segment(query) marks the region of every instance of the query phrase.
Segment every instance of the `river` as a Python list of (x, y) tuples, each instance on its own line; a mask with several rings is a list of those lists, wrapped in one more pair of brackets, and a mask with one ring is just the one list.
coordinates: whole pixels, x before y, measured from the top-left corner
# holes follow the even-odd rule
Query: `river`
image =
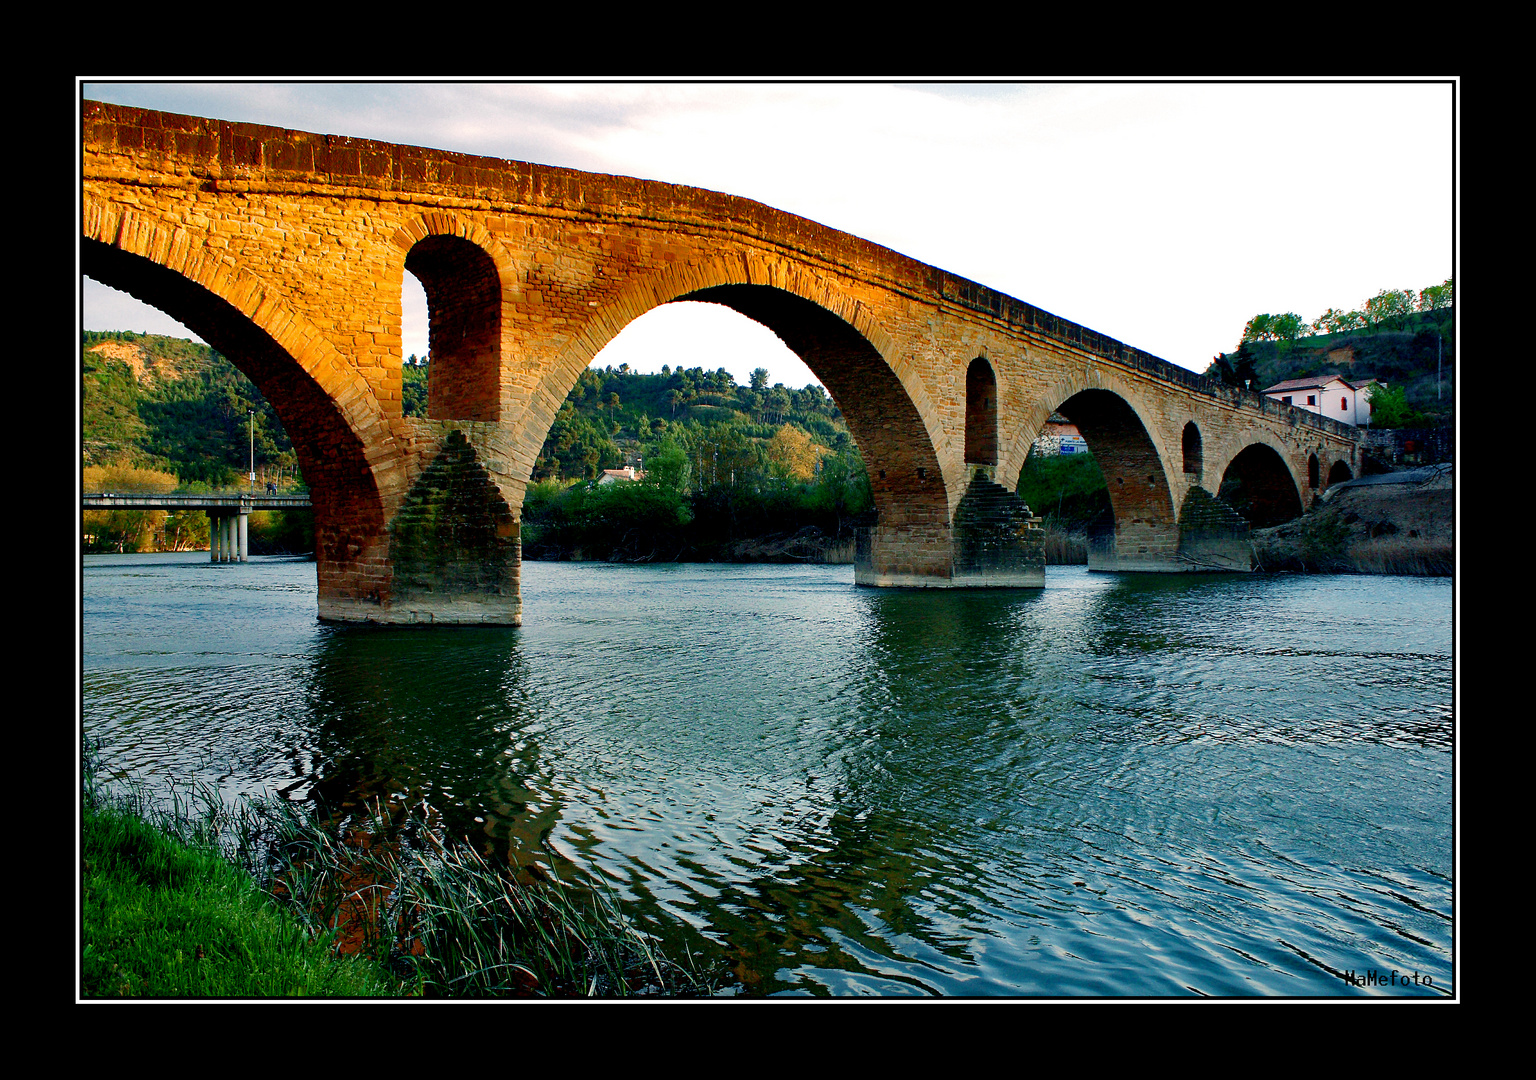
[(523, 564), (524, 627), (512, 629), (356, 629), (318, 623), (314, 563), (275, 557), (215, 566), (204, 553), (85, 557), (83, 566), (81, 716), (84, 734), (102, 741), (110, 770), (162, 787), (195, 779), (225, 792), (354, 799), (393, 794), (515, 860), (554, 860), (565, 874), (606, 877), (638, 923), (730, 970), (739, 994), (1100, 997), (1453, 995), (1453, 605), (1450, 579), (1348, 576), (1116, 576), (1051, 566), (1043, 591), (877, 590), (853, 587), (851, 566)]

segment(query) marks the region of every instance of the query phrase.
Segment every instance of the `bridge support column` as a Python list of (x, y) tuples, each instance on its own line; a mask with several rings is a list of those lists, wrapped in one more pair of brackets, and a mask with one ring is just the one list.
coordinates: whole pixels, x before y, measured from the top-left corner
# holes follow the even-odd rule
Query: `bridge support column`
[(224, 562), (248, 562), (248, 511), (233, 511), (223, 512), (207, 510), (210, 523), (210, 561), (215, 563)]
[(987, 467), (968, 465), (973, 471), (973, 478), (955, 513), (952, 585), (956, 587), (1041, 588), (1045, 582), (1044, 529), (1018, 495), (992, 480)]
[(1253, 568), (1253, 552), (1250, 523), (1228, 505), (1200, 487), (1194, 487), (1190, 491), (1181, 510), (1179, 524), (1179, 558), (1191, 570), (1250, 572)]
[(855, 583), (874, 587), (1039, 588), (1045, 586), (1044, 531), (1019, 497), (993, 481), (979, 468), (950, 525), (934, 507), (887, 508), (872, 522), (856, 530)]
[(320, 618), (331, 621), (424, 625), (486, 625), (517, 626), (521, 624), (520, 571), (521, 556), (520, 517), (508, 504), (475, 447), (460, 430), (447, 432), (380, 538), (360, 538), (355, 547), (343, 544), (347, 558), (321, 568)]
[(1177, 523), (1135, 519), (1120, 523), (1108, 512), (1088, 527), (1088, 569), (1113, 572), (1249, 572), (1253, 566), (1248, 522), (1225, 504), (1197, 486), (1187, 496)]
[(1104, 517), (1090, 524), (1088, 531), (1088, 569), (1095, 571), (1126, 572), (1181, 572), (1195, 568), (1181, 562), (1178, 556), (1179, 536), (1177, 524), (1170, 522), (1152, 522), (1138, 519), (1122, 523), (1107, 512)]
[(880, 512), (874, 521), (856, 529), (855, 584), (876, 587), (947, 587), (951, 585), (953, 554), (950, 527), (936, 507), (891, 507)]

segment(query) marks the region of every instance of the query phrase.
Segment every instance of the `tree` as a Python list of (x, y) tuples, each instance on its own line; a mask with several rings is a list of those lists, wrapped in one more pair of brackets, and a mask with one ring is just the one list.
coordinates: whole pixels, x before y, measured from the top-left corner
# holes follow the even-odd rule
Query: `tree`
[(1346, 311), (1330, 308), (1313, 323), (1312, 330), (1313, 334), (1327, 334), (1340, 333), (1366, 327), (1366, 319), (1358, 311)]
[(1300, 315), (1294, 312), (1287, 312), (1273, 317), (1270, 325), (1272, 333), (1280, 340), (1290, 342), (1303, 335), (1309, 327)]
[(1241, 342), (1272, 340), (1275, 336), (1272, 323), (1275, 317), (1269, 314), (1259, 314), (1250, 319), (1244, 328), (1241, 338)]
[(1453, 307), (1454, 300), (1453, 279), (1448, 278), (1440, 286), (1430, 286), (1421, 291), (1419, 295), (1419, 311), (1430, 311)]
[(1405, 387), (1399, 386), (1390, 387), (1380, 382), (1369, 385), (1366, 395), (1371, 407), (1371, 423), (1373, 427), (1392, 428), (1416, 426), (1421, 415), (1408, 404)]
[(691, 465), (686, 451), (671, 437), (663, 439), (659, 446), (647, 459), (643, 483), (655, 485), (670, 494), (679, 497), (688, 490)]
[(1415, 306), (1413, 292), (1406, 290), (1395, 290), (1383, 289), (1374, 297), (1366, 301), (1364, 314), (1368, 324), (1374, 326), (1389, 319), (1412, 313)]
[[(167, 511), (125, 510), (87, 511), (83, 514), (83, 525), (90, 540), (86, 543), (90, 551), (152, 551), (167, 519)], [(87, 493), (102, 492), (118, 493), (161, 494), (175, 490), (178, 478), (172, 473), (134, 467), (124, 458), (111, 465), (86, 467), (82, 471), (82, 491)]]
[[(1212, 359), (1214, 371), (1226, 385), (1247, 389), (1257, 390), (1259, 379), (1256, 364), (1256, 359), (1245, 339), (1230, 361), (1225, 353)], [(1213, 373), (1209, 368), (1207, 374)]]
[(807, 433), (789, 424), (780, 427), (769, 442), (767, 455), (773, 474), (781, 478), (801, 482), (812, 480), (821, 453)]
[(764, 391), (767, 387), (770, 376), (770, 372), (765, 368), (760, 367), (753, 370), (750, 375), (750, 388), (755, 391)]

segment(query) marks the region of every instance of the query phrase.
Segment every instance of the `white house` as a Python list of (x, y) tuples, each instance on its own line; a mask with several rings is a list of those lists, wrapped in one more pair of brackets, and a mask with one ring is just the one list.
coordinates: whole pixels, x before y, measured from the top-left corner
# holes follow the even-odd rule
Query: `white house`
[(1378, 381), (1372, 378), (1354, 383), (1334, 374), (1283, 381), (1263, 390), (1264, 395), (1272, 399), (1356, 426), (1369, 426), (1371, 410), (1367, 389)]
[(597, 482), (599, 486), (617, 482), (622, 482), (643, 480), (646, 474), (643, 470), (638, 470), (632, 465), (627, 465), (622, 469), (605, 469)]

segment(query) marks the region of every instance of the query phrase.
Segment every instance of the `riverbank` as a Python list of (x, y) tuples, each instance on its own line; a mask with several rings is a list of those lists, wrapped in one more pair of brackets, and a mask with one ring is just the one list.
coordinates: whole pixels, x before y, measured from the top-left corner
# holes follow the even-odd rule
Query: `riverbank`
[(277, 908), (252, 877), (230, 863), (207, 837), (198, 838), (196, 829), (148, 820), (130, 806), (88, 793), (82, 803), (81, 997), (87, 998), (127, 998), (376, 997), (399, 996), (405, 988), (365, 958), (336, 956), (329, 935), (315, 935), (294, 912)]
[(1256, 570), (1273, 571), (1450, 576), (1454, 571), (1455, 496), (1453, 471), (1449, 464), (1364, 478), (1331, 487), (1310, 511), (1286, 525), (1252, 531)]
[(82, 794), (82, 998), (446, 997), (609, 997), (635, 994), (705, 996), (715, 991), (715, 981), (669, 961), (623, 917), (611, 895), (600, 891), (586, 898), (544, 873), (520, 882), (466, 847), (448, 842), (398, 807), (324, 822), (294, 803), (249, 801), (231, 811), (208, 791), (193, 795), (190, 808), (154, 809), (141, 792), (99, 786), (89, 759)]

